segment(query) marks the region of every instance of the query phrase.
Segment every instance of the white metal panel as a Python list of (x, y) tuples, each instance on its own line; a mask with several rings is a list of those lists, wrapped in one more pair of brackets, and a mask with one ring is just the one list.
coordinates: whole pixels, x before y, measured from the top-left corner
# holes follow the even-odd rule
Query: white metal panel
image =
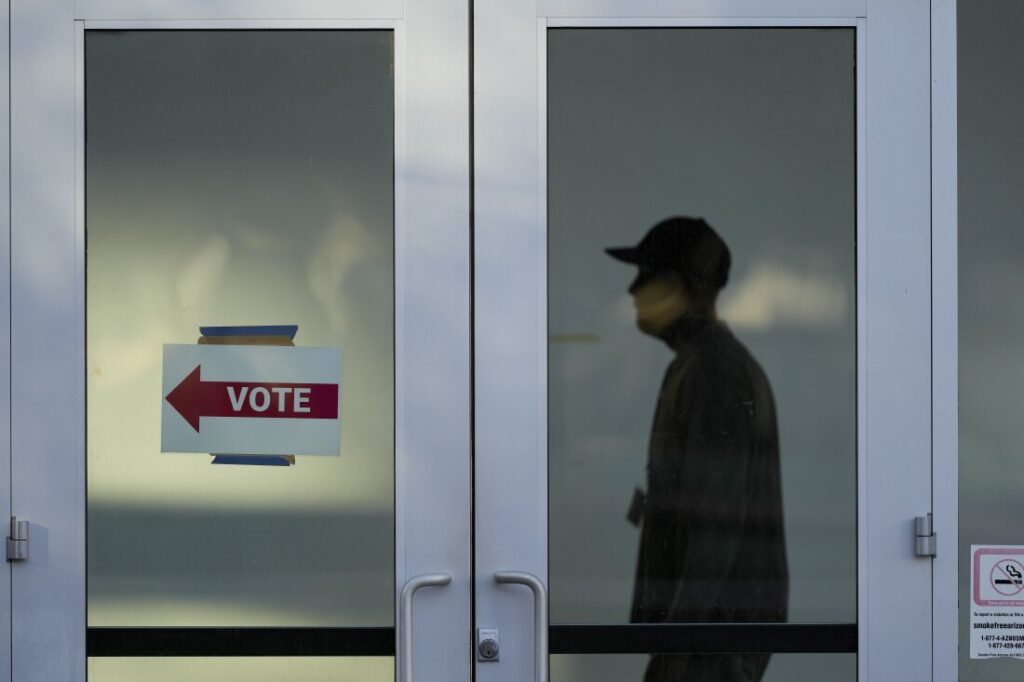
[[(0, 323), (6, 331), (0, 333), (0, 523), (4, 523), (11, 513), (10, 456), (11, 432), (10, 372), (11, 368), (10, 335), (10, 191), (9, 82), (9, 0), (0, 5)], [(11, 564), (5, 562), (0, 572), (0, 679), (11, 679)]]
[[(867, 393), (863, 388), (867, 382), (868, 371), (867, 352), (867, 320), (868, 298), (858, 290), (857, 301), (857, 466), (857, 549), (857, 571), (858, 579), (857, 602), (858, 626), (858, 675), (860, 680), (864, 680), (866, 655), (863, 647), (864, 635), (863, 616), (867, 612), (869, 591), (866, 585), (868, 571), (867, 495), (869, 478), (866, 464), (867, 436)], [(857, 38), (858, 63), (857, 74), (857, 122), (858, 127), (857, 144), (858, 161), (857, 166), (858, 198), (857, 245), (867, 244), (867, 137), (864, 133), (867, 121), (866, 92), (866, 20), (861, 18)], [(858, 247), (857, 260), (858, 287), (867, 282), (868, 258), (864, 248)]]
[(396, 193), (397, 218), (406, 225), (396, 244), (396, 292), (396, 327), (404, 330), (396, 339), (396, 353), (404, 377), (397, 385), (396, 518), (398, 528), (397, 587), (411, 576), (442, 571), (453, 574), (451, 586), (420, 590), (415, 599), (414, 667), (418, 680), (470, 680), (471, 646), (470, 508), (471, 504), (469, 225), (469, 4), (444, 0), (409, 0), (406, 7), (404, 69), (407, 88), (397, 106), (404, 108), (404, 152), (399, 148), (400, 177)]
[(494, 573), (501, 571), (525, 571), (547, 581), (547, 516), (546, 387), (544, 346), (546, 297), (543, 262), (544, 234), (539, 228), (542, 205), (540, 126), (544, 47), (533, 1), (479, 0), (475, 3), (474, 73), (475, 79), (474, 171), (475, 175), (475, 389), (476, 523), (475, 530), (477, 627), (501, 629), (501, 661), (476, 665), (479, 682), (522, 682), (533, 678), (533, 598), (527, 587), (495, 584)]
[(867, 444), (861, 464), (866, 470), (865, 521), (860, 545), (864, 560), (861, 587), (865, 592), (860, 613), (861, 679), (875, 682), (931, 679), (931, 561), (913, 556), (913, 518), (931, 511), (931, 359), (930, 222), (931, 200), (930, 153), (930, 9), (928, 0), (870, 0), (868, 7), (866, 56), (867, 192), (867, 280), (860, 284), (860, 294), (866, 297), (866, 378), (860, 389), (864, 398)]
[(954, 682), (958, 679), (958, 529), (958, 453), (959, 433), (958, 410), (958, 306), (957, 263), (958, 207), (957, 184), (957, 0), (932, 0), (932, 141), (932, 287), (933, 501), (934, 527), (938, 537), (938, 554), (934, 562), (933, 591), (933, 668), (935, 681)]
[(82, 680), (85, 676), (85, 488), (82, 299), (83, 256), (75, 219), (75, 94), (76, 90), (75, 33), (71, 3), (66, 0), (42, 0), (28, 3), (13, 3), (11, 10), (11, 125), (15, 140), (12, 146), (12, 310), (12, 503), (16, 514), (30, 521), (30, 558), (13, 573), (13, 677), (20, 682)]
[(241, 18), (260, 19), (397, 19), (403, 17), (405, 1), (401, 0), (176, 0), (172, 3), (165, 0), (74, 0), (75, 19), (92, 20), (149, 20), (192, 19), (225, 20)]
[(856, 18), (866, 16), (867, 0), (637, 0), (626, 2), (619, 0), (537, 0), (537, 15), (543, 17), (583, 17), (712, 18), (720, 19), (731, 18)]

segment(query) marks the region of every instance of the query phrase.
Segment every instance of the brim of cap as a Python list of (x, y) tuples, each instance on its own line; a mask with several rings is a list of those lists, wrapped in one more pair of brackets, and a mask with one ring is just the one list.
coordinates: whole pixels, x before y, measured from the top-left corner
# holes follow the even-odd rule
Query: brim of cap
[(605, 249), (606, 253), (612, 257), (620, 261), (631, 264), (636, 264), (640, 262), (639, 250), (635, 247), (614, 247)]

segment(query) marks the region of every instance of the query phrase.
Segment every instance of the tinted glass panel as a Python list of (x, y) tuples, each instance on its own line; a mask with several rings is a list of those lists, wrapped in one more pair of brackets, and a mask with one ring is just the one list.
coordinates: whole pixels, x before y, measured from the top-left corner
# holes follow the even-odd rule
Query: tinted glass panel
[(386, 658), (304, 658), (300, 659), (267, 657), (254, 658), (112, 658), (90, 659), (88, 667), (90, 681), (95, 682), (135, 682), (139, 680), (150, 682), (179, 682), (186, 679), (192, 682), (277, 682), (284, 679), (294, 682), (388, 682), (394, 679), (393, 659)]
[[(561, 29), (548, 32), (548, 273), (551, 622), (556, 623), (710, 621), (854, 622), (856, 614), (856, 247), (855, 41), (853, 29)], [(620, 679), (640, 679), (641, 666)]]
[[(1021, 679), (1024, 662), (1004, 659), (971, 660), (970, 613), (975, 608), (971, 586), (971, 545), (1024, 545), (1024, 534), (1019, 521), (1024, 512), (1024, 434), (1021, 430), (1020, 387), (1024, 385), (1024, 268), (1024, 238), (1019, 219), (1024, 208), (1020, 188), (1024, 180), (1024, 140), (1019, 131), (1024, 112), (1024, 54), (1020, 49), (1020, 28), (1024, 23), (1024, 4), (1005, 0), (974, 0), (958, 3), (959, 191), (959, 502), (960, 680), (998, 682)], [(1002, 650), (1024, 656), (1021, 630), (985, 631)], [(1020, 589), (1008, 584), (1002, 589), (1011, 595)], [(979, 578), (986, 583), (993, 577), (987, 574)]]
[[(90, 625), (262, 625), (390, 625), (393, 620), (393, 191), (394, 139), (392, 34), (388, 31), (89, 31), (86, 35), (86, 140), (88, 473), (88, 612)], [(293, 344), (343, 349), (341, 456), (298, 455), (283, 466), (216, 464), (210, 454), (161, 453), (161, 352), (164, 344), (197, 344), (202, 325), (298, 325)], [(94, 670), (118, 669), (113, 662), (94, 664)]]

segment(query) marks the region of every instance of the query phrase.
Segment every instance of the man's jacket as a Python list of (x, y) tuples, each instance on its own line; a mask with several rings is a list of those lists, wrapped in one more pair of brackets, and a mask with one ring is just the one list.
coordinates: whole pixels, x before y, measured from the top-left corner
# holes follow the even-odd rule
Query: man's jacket
[(647, 488), (631, 618), (636, 623), (704, 622), (780, 622), (787, 618), (788, 582), (783, 526), (777, 422), (773, 394), (762, 368), (723, 323), (705, 318), (687, 315), (663, 337), (676, 352), (661, 387), (649, 445)]

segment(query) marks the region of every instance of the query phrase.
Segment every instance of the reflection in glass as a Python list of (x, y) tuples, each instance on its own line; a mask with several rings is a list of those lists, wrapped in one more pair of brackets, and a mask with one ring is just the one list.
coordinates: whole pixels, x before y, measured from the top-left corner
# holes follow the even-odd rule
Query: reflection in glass
[[(773, 393), (760, 365), (717, 317), (716, 299), (727, 283), (732, 257), (723, 239), (702, 219), (672, 217), (653, 226), (635, 247), (607, 248), (609, 255), (638, 269), (630, 288), (639, 330), (665, 343), (674, 353), (659, 390), (648, 452), (646, 490), (638, 490), (629, 519), (641, 530), (630, 622), (636, 623), (693, 622), (781, 622), (786, 617), (788, 583), (782, 520), (777, 423)], [(770, 655), (757, 653), (721, 655), (653, 655), (644, 680), (759, 680)]]
[(1024, 235), (1019, 220), (1024, 209), (1020, 188), (1024, 182), (1024, 139), (1020, 131), (1024, 113), (1024, 88), (1019, 77), (1024, 69), (1024, 54), (1020, 49), (1020, 28), (1024, 23), (1024, 4), (1005, 0), (976, 0), (958, 3), (958, 30), (959, 336), (959, 679), (968, 682), (1010, 682), (1024, 677), (1024, 661), (1008, 659), (970, 660), (971, 545), (1024, 545), (1020, 520), (1024, 514), (1024, 435), (1021, 429), (1020, 387), (1024, 386), (1024, 283)]
[[(393, 51), (390, 31), (148, 31), (86, 31), (86, 122), (88, 561), (89, 625), (391, 625), (393, 618)], [(299, 456), (292, 467), (213, 465), (207, 454), (160, 454), (161, 351), (163, 343), (197, 343), (200, 326), (298, 324), (295, 345), (340, 347), (343, 351), (341, 456)]]
[(173, 658), (169, 657), (143, 658), (90, 658), (88, 664), (89, 682), (181, 682), (185, 680), (192, 682), (279, 682), (284, 679), (290, 682), (394, 682), (394, 659), (381, 657), (351, 658), (322, 658), (318, 657), (288, 658), (267, 657), (251, 658)]
[[(856, 468), (855, 276), (856, 192), (854, 34), (853, 29), (559, 29), (548, 31), (548, 373), (551, 621), (557, 623), (744, 620), (806, 622), (856, 621)], [(698, 269), (679, 267), (674, 280), (650, 276), (659, 267), (635, 254), (633, 271), (607, 257), (605, 247), (641, 243), (652, 226), (671, 216), (700, 216), (726, 244), (732, 263), (723, 271), (715, 251), (698, 242), (688, 251)], [(595, 672), (589, 679), (642, 680), (648, 657), (617, 678)], [(703, 338), (700, 366), (682, 370), (686, 348)], [(691, 304), (713, 288), (712, 309)], [(679, 249), (663, 248), (656, 253), (679, 259)], [(681, 457), (704, 449), (717, 457)], [(773, 656), (763, 679), (770, 679), (778, 658)], [(760, 468), (754, 475), (738, 475), (748, 465)]]

